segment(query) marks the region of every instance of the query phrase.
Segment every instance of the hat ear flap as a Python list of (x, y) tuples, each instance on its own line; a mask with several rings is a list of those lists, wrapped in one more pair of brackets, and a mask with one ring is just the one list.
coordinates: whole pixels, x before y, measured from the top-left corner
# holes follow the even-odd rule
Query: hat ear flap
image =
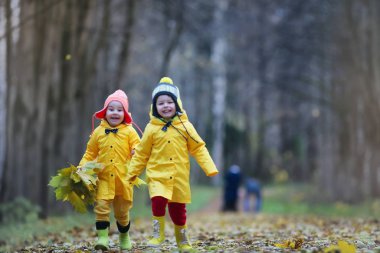
[(124, 108), (124, 122), (128, 124), (132, 124), (133, 123), (133, 119), (132, 118), (131, 113), (127, 112)]
[(179, 105), (177, 101), (175, 101), (176, 111), (176, 112), (181, 113), (182, 113), (181, 107)]
[(101, 110), (94, 113), (94, 115), (97, 119), (101, 119), (105, 118), (107, 107), (106, 105), (105, 107), (101, 109)]
[(179, 108), (179, 110), (182, 114), (183, 106), (181, 99), (178, 97), (176, 101), (177, 104)]
[(154, 97), (152, 102), (151, 109), (152, 115), (159, 118), (160, 116), (158, 113), (156, 105), (157, 97), (158, 96)]

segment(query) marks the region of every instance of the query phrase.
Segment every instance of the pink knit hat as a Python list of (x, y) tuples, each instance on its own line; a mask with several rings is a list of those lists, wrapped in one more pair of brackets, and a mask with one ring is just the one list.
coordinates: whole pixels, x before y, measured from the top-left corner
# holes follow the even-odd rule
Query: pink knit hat
[(119, 89), (107, 97), (107, 98), (102, 109), (94, 113), (92, 117), (92, 133), (94, 130), (94, 123), (95, 117), (99, 119), (104, 119), (106, 115), (107, 108), (110, 102), (115, 101), (117, 101), (121, 103), (123, 107), (124, 111), (124, 122), (128, 124), (132, 124), (138, 129), (141, 134), (143, 134), (142, 130), (140, 129), (138, 125), (134, 123), (132, 118), (129, 112), (128, 111), (129, 107), (128, 98), (125, 92)]
[(105, 100), (104, 107), (99, 111), (95, 112), (95, 117), (99, 119), (104, 119), (106, 114), (107, 108), (110, 102), (113, 101), (117, 101), (121, 103), (124, 109), (124, 119), (125, 123), (130, 124), (131, 124), (133, 120), (132, 120), (131, 116), (128, 111), (129, 106), (128, 99), (128, 98), (125, 92), (119, 89), (107, 97), (106, 102)]

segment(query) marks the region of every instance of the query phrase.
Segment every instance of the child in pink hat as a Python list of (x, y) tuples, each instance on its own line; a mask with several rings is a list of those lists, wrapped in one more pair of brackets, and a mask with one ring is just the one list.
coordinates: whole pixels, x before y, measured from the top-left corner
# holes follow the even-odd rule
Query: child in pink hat
[(133, 121), (129, 112), (128, 97), (122, 90), (117, 90), (107, 98), (102, 109), (94, 114), (93, 118), (101, 119), (100, 125), (94, 129), (87, 144), (87, 148), (79, 164), (79, 167), (88, 162), (96, 160), (105, 166), (98, 174), (96, 202), (94, 209), (96, 216), (96, 227), (98, 239), (94, 248), (98, 250), (108, 250), (109, 246), (108, 230), (110, 225), (110, 219), (111, 205), (113, 206), (114, 214), (119, 232), (120, 250), (130, 250), (132, 247), (128, 232), (130, 227), (129, 211), (132, 206), (133, 198), (133, 187), (125, 180), (127, 169), (135, 148), (140, 142), (139, 136), (132, 126)]

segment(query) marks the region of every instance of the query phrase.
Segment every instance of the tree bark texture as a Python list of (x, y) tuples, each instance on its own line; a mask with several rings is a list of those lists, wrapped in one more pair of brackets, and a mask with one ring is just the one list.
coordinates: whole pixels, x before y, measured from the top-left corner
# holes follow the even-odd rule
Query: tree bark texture
[[(7, 102), (8, 114), (13, 116), (7, 122), (7, 148), (3, 191), (2, 192), (2, 201), (10, 200), (17, 196), (23, 196), (40, 205), (43, 211), (41, 216), (46, 216), (52, 199), (49, 195), (48, 182), (51, 175), (55, 174), (57, 169), (78, 161), (84, 149), (84, 145), (91, 131), (90, 116), (95, 110), (91, 103), (100, 96), (103, 102), (107, 93), (95, 85), (94, 79), (96, 75), (98, 58), (105, 46), (107, 41), (105, 34), (109, 29), (109, 14), (108, 1), (104, 2), (105, 8), (100, 8), (96, 11), (95, 1), (20, 1), (20, 20), (33, 16), (28, 22), (19, 27), (18, 40), (15, 44), (10, 39), (7, 44), (10, 78), (8, 78)], [(96, 29), (95, 20), (101, 20), (100, 29)], [(19, 73), (19, 69), (23, 69), (23, 74)]]
[[(213, 93), (214, 97), (213, 104), (213, 119), (214, 135), (212, 147), (212, 156), (216, 165), (220, 172), (224, 171), (223, 153), (224, 145), (224, 135), (225, 113), (225, 105), (227, 84), (226, 67), (226, 58), (227, 44), (225, 36), (225, 32), (223, 29), (223, 25), (225, 21), (225, 13), (229, 4), (227, 0), (217, 1), (217, 6), (215, 10), (214, 23), (215, 27), (214, 42), (212, 46), (211, 62), (213, 67)], [(215, 183), (220, 184), (220, 176), (218, 176)]]
[[(351, 0), (339, 4), (336, 14), (341, 17), (336, 23), (333, 37), (335, 45), (334, 51), (330, 51), (332, 61), (335, 67), (333, 70), (332, 83), (335, 83), (332, 90), (332, 97), (334, 113), (333, 119), (330, 124), (333, 134), (326, 141), (329, 146), (336, 146), (333, 155), (329, 155), (330, 165), (321, 169), (326, 175), (320, 178), (320, 185), (326, 187), (330, 200), (341, 200), (353, 202), (357, 202), (371, 196), (378, 196), (379, 190), (379, 169), (380, 159), (378, 154), (380, 150), (380, 135), (378, 130), (380, 126), (380, 105), (379, 101), (380, 91), (379, 66), (380, 60), (378, 51), (379, 47), (379, 28), (374, 26), (379, 20), (380, 5), (375, 1), (356, 2)], [(365, 16), (356, 16), (357, 11), (364, 12)], [(323, 183), (324, 179), (331, 183)], [(328, 175), (332, 179), (326, 179)]]

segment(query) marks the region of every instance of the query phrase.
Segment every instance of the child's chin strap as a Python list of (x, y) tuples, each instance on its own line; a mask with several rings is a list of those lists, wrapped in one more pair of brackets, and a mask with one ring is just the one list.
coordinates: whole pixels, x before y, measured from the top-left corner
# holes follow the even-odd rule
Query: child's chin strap
[[(172, 126), (180, 135), (186, 139), (187, 142), (188, 138), (176, 127), (172, 124), (172, 121), (168, 121), (168, 122), (163, 119), (164, 118), (158, 118), (166, 124), (160, 129), (165, 132), (166, 132), (168, 128), (168, 127)], [(181, 117), (179, 117), (183, 114), (179, 112), (176, 112), (176, 114), (178, 117), (186, 132), (188, 136), (192, 139), (197, 143), (199, 143), (196, 139), (191, 136), (186, 127), (181, 119)]]
[(132, 120), (132, 124), (138, 129), (141, 134), (142, 136), (143, 134), (143, 132), (137, 124)]
[(194, 136), (191, 136), (184, 124), (183, 121), (182, 121), (180, 116), (183, 114), (177, 114), (180, 121), (185, 129), (185, 130), (188, 135), (192, 139), (197, 143), (200, 143), (194, 138), (192, 137)]
[(92, 116), (92, 128), (91, 135), (93, 133), (94, 129), (94, 128), (95, 114), (95, 112)]

